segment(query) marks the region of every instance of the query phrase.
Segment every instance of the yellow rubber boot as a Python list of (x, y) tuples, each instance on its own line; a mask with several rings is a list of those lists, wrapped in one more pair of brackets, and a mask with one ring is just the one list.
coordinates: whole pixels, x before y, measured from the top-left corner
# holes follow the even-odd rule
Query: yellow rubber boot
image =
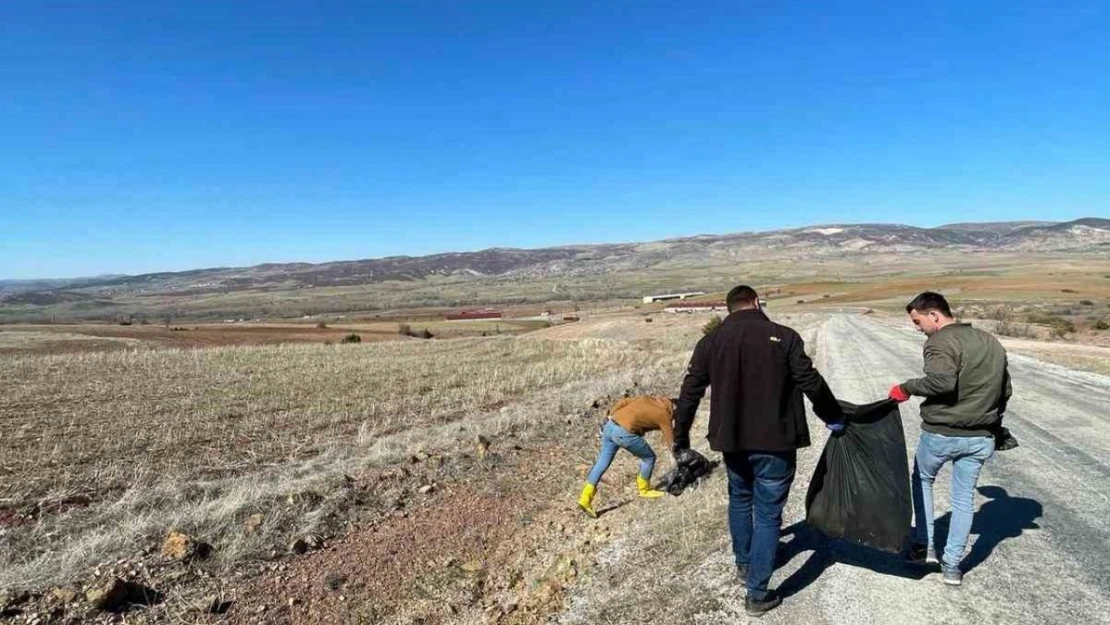
[(586, 483), (578, 501), (578, 505), (586, 514), (592, 518), (597, 518), (597, 514), (592, 506), (592, 501), (596, 492), (596, 487), (592, 484)]
[(657, 498), (662, 497), (666, 494), (661, 491), (651, 489), (649, 481), (641, 476), (637, 475), (637, 486), (640, 497), (649, 498)]

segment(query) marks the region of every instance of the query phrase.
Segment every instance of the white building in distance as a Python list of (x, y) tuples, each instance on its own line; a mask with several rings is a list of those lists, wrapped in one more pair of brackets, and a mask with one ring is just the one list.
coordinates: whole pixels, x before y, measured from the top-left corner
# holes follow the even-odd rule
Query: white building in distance
[(643, 303), (650, 303), (674, 300), (684, 300), (691, 297), (705, 295), (705, 292), (689, 292), (685, 293), (681, 293), (643, 296)]

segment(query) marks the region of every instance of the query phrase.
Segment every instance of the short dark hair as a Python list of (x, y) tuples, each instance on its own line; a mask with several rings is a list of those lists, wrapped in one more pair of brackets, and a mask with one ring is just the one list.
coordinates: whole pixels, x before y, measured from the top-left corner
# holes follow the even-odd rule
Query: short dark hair
[(758, 302), (759, 298), (755, 290), (751, 286), (742, 285), (733, 288), (727, 295), (726, 300), (726, 304), (729, 312), (733, 312), (742, 306), (753, 306)]
[(937, 311), (949, 318), (953, 317), (949, 304), (944, 296), (935, 292), (927, 291), (918, 295), (906, 305), (906, 312), (909, 313), (915, 311), (920, 314), (932, 311)]

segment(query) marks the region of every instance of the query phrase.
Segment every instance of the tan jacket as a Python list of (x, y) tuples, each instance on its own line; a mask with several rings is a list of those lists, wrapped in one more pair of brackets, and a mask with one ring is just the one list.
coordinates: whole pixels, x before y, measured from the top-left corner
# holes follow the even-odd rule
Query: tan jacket
[(672, 444), (674, 437), (672, 428), (673, 410), (673, 404), (670, 398), (661, 396), (641, 396), (625, 398), (618, 402), (610, 411), (610, 418), (620, 426), (633, 434), (640, 435), (650, 431), (661, 430), (664, 442), (669, 448)]

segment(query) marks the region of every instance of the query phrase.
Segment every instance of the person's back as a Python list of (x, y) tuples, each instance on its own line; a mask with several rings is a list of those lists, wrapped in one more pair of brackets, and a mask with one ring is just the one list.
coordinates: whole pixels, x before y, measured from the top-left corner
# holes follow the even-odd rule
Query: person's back
[(676, 454), (689, 447), (689, 432), (707, 387), (712, 386), (708, 440), (712, 449), (723, 453), (728, 474), (729, 524), (738, 575), (747, 587), (746, 612), (756, 617), (781, 604), (781, 598), (768, 588), (778, 544), (783, 509), (796, 472), (796, 450), (810, 444), (802, 394), (809, 396), (819, 417), (837, 427), (843, 427), (843, 415), (839, 403), (804, 351), (804, 342), (794, 330), (769, 320), (759, 307), (758, 294), (748, 286), (738, 286), (726, 296), (730, 314), (719, 327), (701, 339), (695, 347), (683, 384), (675, 417), (675, 446)]
[(802, 394), (803, 388), (810, 392), (817, 412), (832, 421), (840, 420), (840, 407), (806, 355), (801, 337), (792, 328), (770, 321), (760, 309), (746, 309), (730, 314), (714, 332), (703, 338), (696, 349), (705, 353), (709, 383), (713, 390), (710, 400), (709, 440), (712, 449), (722, 452), (795, 450), (810, 445), (810, 440)]
[(630, 433), (641, 436), (648, 432), (658, 430), (662, 432), (663, 443), (669, 448), (673, 442), (673, 431), (672, 426), (674, 407), (674, 400), (664, 396), (638, 396), (621, 399), (610, 411), (610, 418)]
[[(1001, 431), (1001, 424), (1012, 390), (1005, 349), (992, 335), (956, 321), (947, 300), (939, 293), (923, 292), (906, 305), (906, 311), (914, 325), (928, 337), (923, 350), (925, 375), (893, 386), (888, 397), (902, 403), (915, 395), (925, 398), (921, 405), (922, 432), (915, 455), (912, 484), (915, 516), (915, 542), (910, 551), (910, 559), (941, 565), (944, 582), (953, 586), (963, 583), (959, 564), (963, 557), (973, 520), (974, 490), (982, 468), (995, 452), (995, 434)], [(937, 557), (934, 530), (933, 486), (940, 469), (947, 463), (952, 463), (951, 518), (943, 559)]]
[[(922, 427), (923, 431), (952, 436), (991, 436), (1000, 419), (1005, 399), (1004, 389), (1007, 383), (1007, 357), (1005, 349), (994, 335), (962, 323), (953, 323), (937, 331), (926, 341), (925, 352), (927, 361), (930, 357), (948, 362), (954, 367), (954, 386), (952, 390), (935, 395), (927, 396), (921, 407)], [(925, 394), (925, 385), (911, 381), (907, 390), (910, 394)]]

